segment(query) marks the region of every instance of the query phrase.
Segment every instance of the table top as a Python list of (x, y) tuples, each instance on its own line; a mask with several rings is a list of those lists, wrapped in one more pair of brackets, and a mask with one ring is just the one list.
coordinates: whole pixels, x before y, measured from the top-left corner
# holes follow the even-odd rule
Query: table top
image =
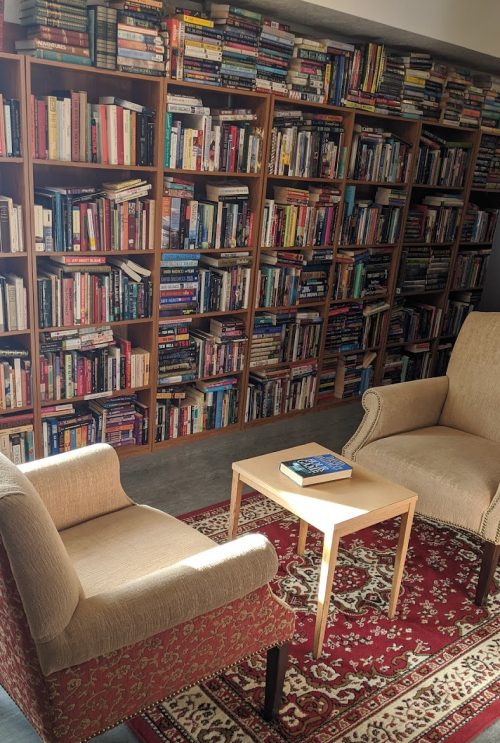
[[(391, 507), (416, 500), (417, 494), (388, 480), (360, 465), (316, 443), (307, 444), (236, 462), (232, 464), (233, 471), (238, 472), (243, 481), (310, 524), (323, 531), (326, 523), (333, 526), (356, 520), (372, 522), (376, 512), (380, 511), (380, 520), (391, 515)], [(353, 472), (350, 478), (304, 487), (298, 485), (279, 470), (280, 462), (317, 455), (331, 453), (353, 466)]]

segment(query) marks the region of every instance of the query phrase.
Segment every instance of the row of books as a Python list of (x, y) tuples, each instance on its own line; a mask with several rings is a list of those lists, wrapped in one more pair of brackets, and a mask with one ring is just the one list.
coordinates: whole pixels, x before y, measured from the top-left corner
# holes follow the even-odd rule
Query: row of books
[(365, 250), (339, 250), (337, 254), (334, 277), (332, 300), (336, 300), (361, 298), (387, 293), (392, 255), (392, 248), (372, 248)]
[(8, 332), (28, 329), (27, 292), (23, 278), (13, 273), (4, 273), (0, 278), (0, 332)]
[(325, 342), (325, 354), (337, 354), (366, 349), (379, 346), (384, 335), (388, 317), (389, 304), (382, 300), (363, 304), (353, 303), (332, 305), (328, 314)]
[[(101, 257), (94, 257), (94, 262), (83, 263), (82, 258), (75, 256), (66, 256), (67, 264), (54, 260), (55, 256), (49, 261), (39, 263), (37, 281), (39, 320), (39, 328), (64, 327), (76, 325), (88, 325), (152, 317), (152, 301), (153, 287), (151, 281), (144, 275), (136, 274), (124, 263), (120, 267), (101, 261)], [(72, 262), (76, 258), (80, 258), (80, 262)]]
[(396, 298), (391, 311), (388, 335), (388, 343), (407, 342), (433, 338), (438, 335), (442, 316), (442, 310), (434, 305), (413, 302), (404, 298)]
[(423, 129), (421, 135), (414, 183), (451, 187), (463, 187), (472, 150), (472, 142), (460, 141), (449, 141), (431, 131)]
[(168, 93), (165, 135), (164, 164), (166, 168), (201, 171), (258, 173), (261, 169), (264, 128), (256, 125), (257, 115), (250, 109), (212, 109), (203, 105), (202, 99), (194, 95), (185, 95)]
[(500, 138), (491, 134), (483, 133), (481, 139), (478, 154), (475, 162), (473, 180), (473, 188), (480, 188), (495, 189), (500, 188)]
[(401, 293), (420, 291), (440, 291), (446, 287), (451, 259), (451, 248), (447, 247), (420, 245), (413, 246), (409, 244), (403, 246), (397, 282), (397, 291)]
[(143, 250), (153, 250), (155, 227), (155, 201), (146, 197), (152, 185), (147, 182), (137, 179), (125, 182), (105, 182), (101, 189), (90, 187), (35, 187), (34, 225), (35, 233), (35, 249), (39, 252), (73, 252)]
[(451, 287), (452, 290), (483, 286), (485, 282), (492, 249), (482, 249), (480, 250), (461, 250), (458, 252), (453, 271)]
[(500, 116), (500, 76), (487, 73), (474, 72), (473, 77), (474, 85), (478, 87), (482, 90), (483, 100), (481, 104), (481, 126), (495, 129), (499, 128)]
[(376, 354), (374, 352), (362, 354), (347, 354), (339, 357), (336, 365), (333, 392), (333, 396), (338, 399), (347, 399), (360, 396), (372, 385), (373, 375), (373, 369), (372, 362)]
[(482, 208), (476, 204), (469, 202), (464, 216), (460, 242), (469, 243), (492, 242), (494, 237), (498, 219), (499, 211), (497, 208)]
[(148, 407), (138, 401), (136, 394), (132, 394), (103, 399), (89, 400), (85, 405), (76, 409), (72, 403), (62, 404), (44, 407), (42, 413), (42, 448), (44, 457), (70, 451), (100, 442), (107, 443), (116, 448), (133, 445), (141, 446), (148, 441), (149, 415)]
[(34, 431), (33, 422), (33, 413), (7, 416), (2, 417), (2, 428), (0, 431), (0, 452), (15, 464), (19, 465), (27, 462), (34, 461), (35, 457)]
[(112, 96), (100, 97), (97, 103), (90, 103), (87, 91), (59, 90), (43, 96), (31, 95), (31, 105), (30, 110), (32, 135), (31, 140), (32, 156), (39, 159), (61, 161), (85, 162), (114, 165), (154, 166), (155, 140), (154, 110), (126, 100)]
[(250, 350), (250, 367), (254, 368), (315, 358), (319, 355), (319, 349), (323, 320), (317, 311), (300, 312), (292, 311), (286, 312), (256, 314)]
[(195, 197), (195, 183), (188, 181), (184, 181), (175, 177), (165, 177), (164, 184), (162, 218), (162, 250), (193, 250), (239, 248), (251, 247), (252, 241), (254, 215), (249, 206), (249, 187), (235, 180), (206, 184), (206, 198)]
[(468, 315), (471, 312), (477, 309), (481, 299), (481, 291), (464, 291), (454, 295), (453, 299), (448, 300), (445, 312), (442, 334), (444, 336), (457, 336)]
[(406, 199), (405, 191), (393, 192), (389, 189), (378, 189), (375, 199), (356, 199), (356, 186), (348, 185), (345, 190), (344, 202), (339, 243), (343, 245), (395, 244), (398, 240), (402, 222), (402, 212)]
[(33, 400), (32, 389), (32, 369), (29, 351), (25, 349), (13, 347), (8, 345), (3, 345), (0, 349), (0, 410), (7, 410), (30, 406)]
[(141, 347), (132, 348), (132, 342), (114, 335), (110, 325), (82, 330), (56, 331), (41, 334), (40, 343), (40, 389), (42, 402), (55, 401), (77, 397), (97, 396), (106, 393), (149, 385), (150, 371), (150, 353)]
[(457, 235), (460, 224), (464, 202), (462, 197), (451, 194), (425, 196), (422, 204), (412, 204), (409, 209), (405, 227), (404, 242), (431, 243), (444, 243), (453, 242)]
[(274, 199), (265, 199), (261, 241), (262, 247), (306, 247), (333, 244), (340, 197), (340, 192), (336, 187), (326, 186), (309, 186), (308, 190), (296, 188), (274, 186)]
[(24, 234), (23, 209), (21, 205), (16, 204), (12, 198), (4, 195), (0, 195), (0, 253), (16, 253), (25, 251)]
[(338, 363), (338, 356), (330, 357), (325, 356), (321, 368), (321, 372), (319, 373), (317, 403), (326, 402), (334, 398), (335, 377)]
[(380, 182), (404, 183), (408, 181), (413, 159), (412, 144), (393, 133), (386, 130), (382, 127), (377, 127), (355, 124), (351, 149), (351, 157), (348, 174), (349, 179), (365, 181)]
[(313, 407), (315, 398), (317, 377), (317, 361), (310, 361), (285, 368), (264, 370), (260, 371), (255, 370), (251, 372), (247, 389), (245, 417), (246, 422), (285, 414), (294, 411), (306, 409)]
[(4, 97), (0, 92), (0, 157), (22, 157), (21, 146), (20, 101), (17, 99)]
[(346, 154), (346, 137), (342, 115), (311, 112), (289, 109), (275, 109), (271, 139), (271, 146), (268, 173), (272, 175), (283, 175), (301, 177), (342, 179), (344, 173)]
[(317, 248), (298, 252), (262, 252), (260, 258), (260, 265), (257, 277), (256, 298), (256, 307), (289, 307), (299, 304), (315, 302), (320, 302), (325, 299), (328, 292), (328, 284), (333, 252), (331, 248)]
[(413, 343), (401, 349), (392, 349), (386, 353), (382, 373), (382, 385), (394, 384), (407, 381), (426, 378), (430, 376), (432, 365), (432, 356), (429, 343)]
[(239, 390), (237, 386), (237, 377), (227, 377), (214, 380), (206, 381), (199, 380), (194, 384), (161, 387), (157, 393), (155, 442), (160, 442), (208, 431), (225, 428), (238, 422), (238, 413)]

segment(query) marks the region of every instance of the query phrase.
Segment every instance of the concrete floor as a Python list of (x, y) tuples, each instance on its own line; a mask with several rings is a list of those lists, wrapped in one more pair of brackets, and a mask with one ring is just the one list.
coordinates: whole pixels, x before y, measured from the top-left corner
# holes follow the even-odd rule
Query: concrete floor
[[(291, 446), (314, 441), (338, 452), (356, 429), (362, 417), (361, 405), (348, 405), (332, 411), (298, 417), (255, 428), (197, 441), (161, 452), (123, 461), (121, 467), (122, 484), (127, 493), (135, 500), (158, 508), (177, 516), (199, 508), (212, 505), (229, 498), (231, 485), (231, 462)], [(40, 738), (6, 694), (0, 688), (0, 743), (40, 743)], [(97, 743), (137, 743), (137, 739), (124, 724), (95, 739)], [(475, 739), (474, 743), (497, 743), (500, 739), (500, 720)]]

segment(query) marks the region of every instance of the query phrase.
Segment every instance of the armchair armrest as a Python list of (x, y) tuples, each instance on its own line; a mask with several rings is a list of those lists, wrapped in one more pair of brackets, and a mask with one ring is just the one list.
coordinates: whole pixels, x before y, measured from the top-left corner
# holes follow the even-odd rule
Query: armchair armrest
[(119, 459), (114, 449), (106, 444), (97, 444), (85, 448), (20, 465), (21, 470), (34, 486), (59, 531), (134, 504), (122, 489), (120, 481)]
[(362, 399), (365, 415), (357, 431), (344, 447), (342, 455), (355, 461), (357, 452), (363, 447), (376, 440), (409, 431), (437, 425), (448, 393), (448, 376), (438, 377), (373, 388), (366, 391)]
[(278, 566), (276, 553), (271, 543), (263, 535), (251, 534), (212, 548), (144, 577), (81, 601), (66, 629), (55, 639), (37, 646), (41, 667), (45, 675), (139, 642), (196, 617), (226, 605), (265, 585), (275, 576)]

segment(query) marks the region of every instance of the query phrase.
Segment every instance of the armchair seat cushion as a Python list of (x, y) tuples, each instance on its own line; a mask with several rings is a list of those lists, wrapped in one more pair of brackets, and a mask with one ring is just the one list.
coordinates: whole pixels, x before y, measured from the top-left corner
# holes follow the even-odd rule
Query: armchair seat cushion
[(143, 505), (135, 505), (107, 514), (62, 531), (60, 535), (80, 580), (86, 597), (91, 597), (169, 567), (180, 561), (216, 546), (215, 542), (181, 521), (161, 511)]
[(367, 445), (357, 453), (356, 462), (413, 491), (418, 494), (417, 511), (423, 515), (446, 523), (453, 524), (477, 534), (481, 533), (484, 517), (496, 493), (500, 479), (500, 444), (456, 429), (443, 426), (433, 426), (379, 439)]

